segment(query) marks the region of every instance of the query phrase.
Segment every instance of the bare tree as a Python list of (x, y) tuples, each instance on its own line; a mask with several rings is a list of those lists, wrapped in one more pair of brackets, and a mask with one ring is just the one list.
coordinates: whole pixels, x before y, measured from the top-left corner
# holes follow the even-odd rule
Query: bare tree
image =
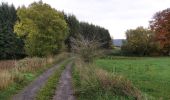
[(82, 35), (80, 35), (76, 38), (72, 38), (70, 39), (71, 41), (71, 48), (74, 53), (79, 55), (85, 62), (93, 62), (94, 58), (98, 57), (96, 56), (101, 56), (103, 51), (102, 51), (100, 47), (104, 44), (101, 44), (95, 37), (95, 35), (93, 39), (84, 38)]

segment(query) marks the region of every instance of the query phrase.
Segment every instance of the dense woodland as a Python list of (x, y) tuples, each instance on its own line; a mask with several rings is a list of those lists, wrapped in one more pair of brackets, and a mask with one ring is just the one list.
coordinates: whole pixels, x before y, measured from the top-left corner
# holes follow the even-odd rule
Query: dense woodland
[(6, 3), (2, 3), (0, 6), (0, 14), (1, 12), (0, 19), (0, 47), (1, 45), (0, 52), (0, 59), (13, 59), (22, 57), (27, 56), (37, 56), (41, 57), (45, 56), (54, 55), (58, 53), (63, 50), (71, 50), (71, 43), (70, 38), (78, 38), (80, 34), (81, 35), (87, 39), (91, 40), (94, 39), (101, 43), (102, 43), (101, 48), (105, 48), (106, 49), (111, 47), (111, 38), (108, 30), (99, 26), (98, 26), (84, 22), (80, 22), (75, 16), (71, 14), (67, 14), (63, 12), (58, 11), (50, 6), (51, 5), (46, 4), (41, 1), (33, 3), (27, 7), (23, 6), (16, 9), (13, 5), (9, 5)]

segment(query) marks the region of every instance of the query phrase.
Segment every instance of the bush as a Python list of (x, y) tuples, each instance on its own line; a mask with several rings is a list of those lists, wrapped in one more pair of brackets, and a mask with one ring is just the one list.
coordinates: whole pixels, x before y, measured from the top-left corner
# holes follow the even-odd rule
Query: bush
[(93, 61), (97, 56), (101, 56), (103, 51), (102, 51), (100, 47), (101, 47), (102, 44), (96, 40), (95, 41), (95, 37), (93, 40), (85, 39), (82, 35), (78, 35), (80, 36), (76, 38), (71, 38), (71, 43), (72, 51), (76, 54), (82, 59), (84, 60), (82, 61), (89, 62), (93, 62)]

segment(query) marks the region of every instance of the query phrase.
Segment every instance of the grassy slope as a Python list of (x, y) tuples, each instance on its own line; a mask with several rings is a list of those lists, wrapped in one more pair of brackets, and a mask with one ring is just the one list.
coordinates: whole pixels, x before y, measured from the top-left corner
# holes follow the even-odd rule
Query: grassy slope
[(133, 58), (135, 57), (130, 58), (124, 57), (126, 58), (120, 57), (116, 57), (118, 58), (108, 59), (100, 59), (96, 61), (96, 64), (102, 68), (110, 72), (117, 73), (126, 77), (131, 80), (134, 84), (136, 86), (141, 90), (146, 93), (155, 97), (156, 98), (170, 99), (170, 62), (170, 58)]

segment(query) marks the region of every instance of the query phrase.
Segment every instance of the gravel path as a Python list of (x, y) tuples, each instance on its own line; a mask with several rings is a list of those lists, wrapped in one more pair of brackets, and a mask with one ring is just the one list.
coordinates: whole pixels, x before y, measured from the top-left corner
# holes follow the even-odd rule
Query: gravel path
[(25, 88), (21, 92), (17, 94), (12, 97), (12, 100), (35, 100), (35, 97), (37, 93), (40, 89), (46, 82), (50, 76), (54, 73), (55, 69), (56, 71), (58, 67), (59, 69), (59, 65), (60, 65), (64, 62), (60, 63), (61, 64), (56, 65), (53, 67), (44, 72), (43, 74), (38, 77), (29, 85)]
[(73, 93), (71, 78), (72, 80), (71, 74), (72, 62), (70, 63), (66, 66), (66, 68), (63, 72), (60, 79), (59, 83), (54, 96), (53, 99), (54, 100), (75, 100), (75, 97), (73, 95), (74, 91)]

